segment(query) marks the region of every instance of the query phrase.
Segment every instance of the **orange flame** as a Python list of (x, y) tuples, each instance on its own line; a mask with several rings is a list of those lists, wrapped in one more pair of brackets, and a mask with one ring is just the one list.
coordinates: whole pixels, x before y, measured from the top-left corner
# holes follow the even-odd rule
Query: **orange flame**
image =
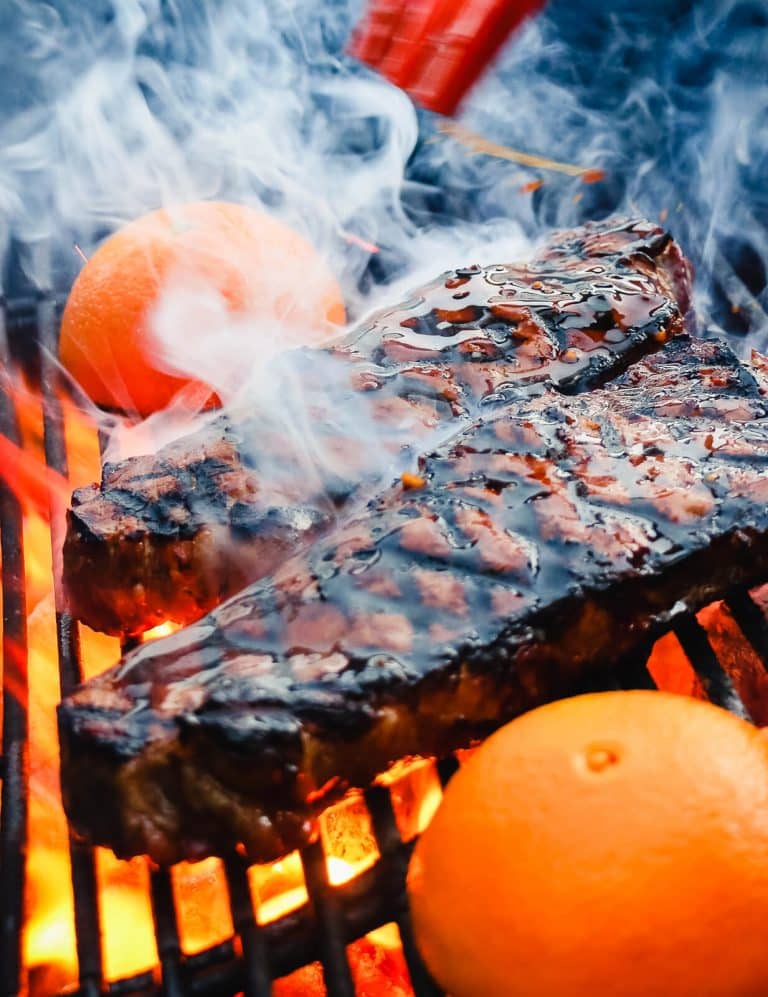
[(0, 433), (0, 477), (24, 505), (28, 509), (47, 518), (51, 494), (61, 505), (68, 501), (70, 489), (65, 478), (45, 465), (38, 457), (30, 455)]
[[(6, 645), (5, 680), (10, 687), (26, 663), (29, 679), (30, 771), (29, 845), (24, 945), (23, 954), (31, 997), (53, 994), (74, 984), (77, 974), (76, 944), (67, 829), (58, 784), (59, 757), (56, 710), (59, 694), (51, 536), (62, 524), (50, 523), (51, 508), (57, 517), (66, 507), (72, 487), (97, 479), (100, 471), (96, 430), (87, 416), (66, 399), (62, 399), (70, 475), (68, 480), (45, 466), (41, 406), (39, 396), (20, 382), (11, 388), (19, 417), (22, 446), (0, 436), (0, 475), (22, 502), (28, 612), (28, 650), (26, 662), (21, 649)], [(103, 932), (102, 951), (105, 978), (112, 981), (157, 967), (158, 961), (149, 893), (149, 871), (145, 860), (120, 861), (108, 849), (95, 849)], [(227, 885), (219, 859), (209, 859), (193, 864), (182, 863), (171, 870), (183, 953), (190, 955), (233, 937)], [(328, 878), (332, 884), (343, 884), (370, 867), (379, 855), (363, 800), (352, 797), (331, 810), (322, 820), (321, 831), (327, 854)], [(405, 997), (412, 993), (394, 924), (348, 947), (359, 993)], [(308, 901), (298, 852), (270, 865), (251, 867), (249, 877), (258, 923), (265, 924)], [(429, 784), (429, 764), (419, 763), (412, 774), (404, 770), (393, 793), (399, 824), (413, 834), (425, 823), (439, 793), (433, 772)], [(87, 679), (113, 663), (119, 656), (119, 641), (80, 626), (83, 671)], [(324, 994), (320, 966), (312, 965), (275, 984), (275, 993), (287, 997)], [(145, 634), (145, 641), (171, 634), (178, 626), (168, 622)], [(418, 786), (426, 786), (423, 802)]]

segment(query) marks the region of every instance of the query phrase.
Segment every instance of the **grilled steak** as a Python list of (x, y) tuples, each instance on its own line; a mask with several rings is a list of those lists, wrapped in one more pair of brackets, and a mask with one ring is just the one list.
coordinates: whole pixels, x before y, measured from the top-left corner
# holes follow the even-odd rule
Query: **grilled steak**
[(340, 343), (325, 350), (298, 350), (283, 357), (272, 375), (277, 399), (237, 426), (222, 417), (202, 431), (151, 456), (105, 465), (101, 483), (74, 493), (64, 551), (65, 582), (73, 614), (91, 626), (112, 633), (137, 633), (168, 619), (188, 623), (248, 582), (267, 575), (302, 543), (329, 529), (351, 497), (409, 466), (417, 457), (511, 395), (552, 385), (571, 391), (599, 383), (682, 329), (689, 298), (689, 269), (672, 238), (647, 221), (611, 221), (556, 235), (530, 265), (474, 267), (449, 272), (399, 306), (381, 313)]
[(736, 584), (764, 579), (768, 545), (768, 408), (750, 366), (742, 365), (725, 346), (679, 337), (605, 387), (572, 397), (549, 388), (537, 397), (522, 396), (490, 418), (479, 421), (420, 461), (421, 481), (396, 482), (342, 526), (186, 630), (139, 648), (116, 667), (80, 688), (60, 706), (65, 804), (80, 832), (126, 856), (145, 851), (161, 863), (220, 851), (242, 842), (252, 860), (269, 860), (308, 840), (318, 811), (346, 788), (364, 786), (402, 756), (444, 754), (486, 734), (525, 709), (571, 692), (595, 670), (616, 666), (680, 607), (698, 608)]

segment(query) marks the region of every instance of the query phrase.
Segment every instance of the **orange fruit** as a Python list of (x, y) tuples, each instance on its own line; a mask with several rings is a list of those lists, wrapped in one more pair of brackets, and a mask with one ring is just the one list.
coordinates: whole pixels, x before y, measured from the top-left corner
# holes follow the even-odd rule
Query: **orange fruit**
[[(88, 260), (74, 283), (61, 321), (60, 354), (62, 363), (89, 396), (100, 406), (147, 415), (165, 406), (185, 387), (199, 401), (212, 393), (185, 368), (185, 343), (195, 336), (198, 358), (201, 340), (215, 362), (217, 332), (228, 319), (243, 322), (243, 335), (248, 337), (248, 320), (258, 321), (279, 336), (289, 327), (292, 345), (323, 342), (345, 318), (344, 302), (338, 285), (317, 251), (300, 235), (267, 213), (242, 205), (223, 202), (195, 202), (153, 212), (133, 221), (107, 239)], [(159, 336), (162, 306), (182, 305), (165, 313), (164, 334)], [(239, 353), (230, 340), (217, 352)], [(189, 367), (194, 370), (199, 360), (192, 359)]]
[(452, 997), (546, 997), (683, 995), (737, 997), (768, 994), (768, 959), (763, 926), (768, 915), (768, 743), (753, 726), (706, 702), (659, 692), (636, 691), (587, 695), (551, 704), (522, 716), (492, 736), (453, 778), (433, 821), (418, 842), (410, 865), (408, 883), (416, 941), (429, 969)]

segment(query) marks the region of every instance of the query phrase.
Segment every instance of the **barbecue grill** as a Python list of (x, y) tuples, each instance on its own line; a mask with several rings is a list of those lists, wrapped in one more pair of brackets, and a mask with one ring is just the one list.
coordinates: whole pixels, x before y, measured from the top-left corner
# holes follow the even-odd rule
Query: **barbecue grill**
[[(79, 981), (78, 994), (87, 997), (109, 994), (135, 997), (244, 994), (248, 997), (263, 997), (271, 992), (271, 981), (318, 960), (330, 997), (351, 997), (356, 992), (345, 946), (378, 927), (396, 923), (415, 995), (427, 997), (441, 993), (424, 968), (414, 946), (405, 889), (405, 876), (413, 842), (401, 839), (389, 788), (375, 785), (363, 794), (380, 855), (373, 865), (342, 886), (329, 884), (322, 840), (305, 848), (300, 855), (309, 901), (267, 925), (259, 925), (244, 859), (236, 852), (223, 861), (235, 937), (192, 956), (183, 954), (179, 926), (179, 907), (169, 869), (152, 869), (149, 876), (153, 926), (159, 960), (155, 970), (106, 984), (102, 962), (101, 937), (110, 935), (111, 925), (100, 913), (94, 848), (69, 840)], [(3, 997), (25, 990), (22, 948), (27, 847), (29, 712), (28, 654), (21, 504), (5, 485), (0, 493), (4, 662), (14, 661), (14, 669), (4, 668), (2, 722), (2, 810), (0, 816), (0, 977)], [(51, 470), (68, 474), (59, 373), (55, 360), (60, 304), (51, 292), (4, 302), (0, 311), (0, 363), (5, 370), (20, 357), (19, 344), (36, 344), (33, 359), (41, 387), (46, 461)], [(674, 631), (710, 700), (748, 719), (747, 709), (695, 616), (680, 610), (653, 638)], [(68, 694), (82, 678), (78, 624), (66, 612), (59, 585), (55, 587), (59, 677), (62, 696)], [(768, 624), (748, 592), (742, 589), (728, 593), (725, 601), (743, 633), (768, 668)], [(652, 645), (646, 645), (617, 672), (595, 677), (589, 689), (656, 687), (646, 665)], [(0, 432), (17, 445), (20, 439), (14, 396), (5, 382), (0, 403)], [(443, 786), (459, 765), (449, 757), (436, 765)]]

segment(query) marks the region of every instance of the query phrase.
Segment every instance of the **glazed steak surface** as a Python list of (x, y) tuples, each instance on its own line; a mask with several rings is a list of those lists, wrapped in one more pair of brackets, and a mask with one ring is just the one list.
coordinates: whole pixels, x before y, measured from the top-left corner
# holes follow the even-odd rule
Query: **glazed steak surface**
[(160, 863), (225, 851), (241, 841), (253, 860), (273, 859), (309, 839), (317, 812), (345, 789), (367, 785), (396, 760), (412, 755), (441, 755), (472, 742), (526, 709), (573, 691), (594, 671), (616, 666), (680, 607), (697, 608), (738, 584), (762, 581), (768, 548), (768, 410), (754, 372), (719, 343), (679, 337), (603, 388), (570, 397), (550, 388), (476, 423), (420, 461), (421, 487), (390, 486), (345, 524), (186, 630), (139, 648), (108, 672), (80, 688), (60, 706), (65, 802), (73, 825), (92, 841), (112, 846), (121, 856), (147, 852)]
[(114, 633), (138, 633), (168, 619), (184, 623), (195, 619), (247, 583), (270, 573), (297, 547), (332, 528), (344, 508), (471, 421), (518, 395), (553, 387), (572, 392), (602, 382), (682, 329), (689, 302), (690, 269), (670, 236), (644, 220), (612, 220), (557, 234), (529, 264), (476, 267), (450, 271), (397, 307), (382, 312), (340, 342), (323, 350), (297, 350), (281, 357), (270, 377), (276, 384), (272, 399), (239, 425), (220, 417), (200, 432), (151, 455), (104, 466), (101, 484), (78, 490), (73, 498), (64, 550), (64, 580), (73, 614), (94, 628)]

